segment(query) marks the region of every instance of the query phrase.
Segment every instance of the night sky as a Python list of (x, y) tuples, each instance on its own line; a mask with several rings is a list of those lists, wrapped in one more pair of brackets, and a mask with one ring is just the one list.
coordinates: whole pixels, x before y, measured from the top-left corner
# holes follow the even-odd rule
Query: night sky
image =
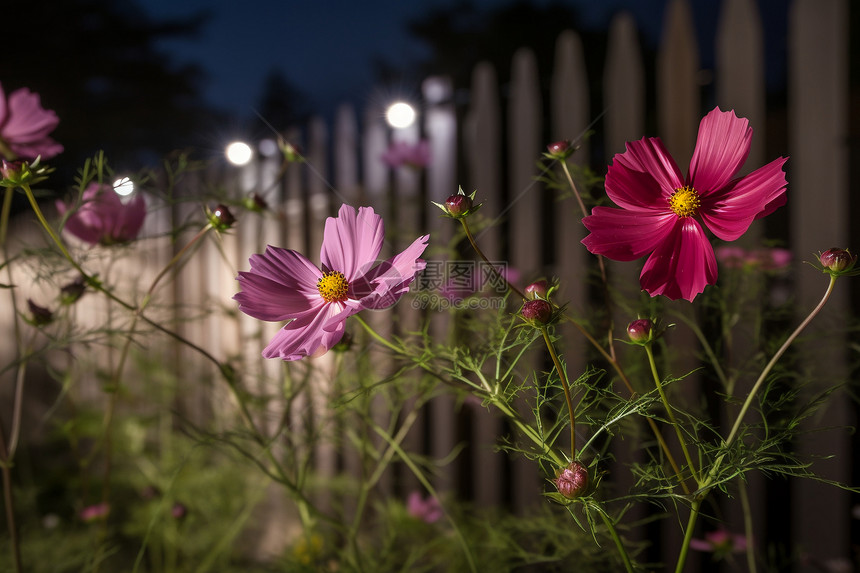
[[(360, 105), (372, 97), (374, 77), (371, 61), (375, 55), (397, 64), (412, 62), (426, 54), (425, 48), (408, 34), (406, 23), (431, 9), (456, 5), (457, 0), (382, 1), (325, 0), (313, 1), (285, 0), (182, 0), (139, 0), (141, 7), (153, 18), (185, 16), (207, 9), (212, 15), (199, 37), (192, 40), (162, 42), (159, 46), (177, 63), (193, 62), (202, 64), (208, 76), (205, 92), (206, 100), (224, 110), (249, 117), (260, 98), (263, 79), (270, 70), (276, 68), (313, 100), (315, 107), (329, 111), (344, 100)], [(665, 0), (564, 0), (559, 3), (579, 8), (586, 27), (596, 29), (605, 28), (612, 14), (622, 8), (631, 11), (648, 43), (657, 44)], [(707, 22), (716, 18), (716, 2), (693, 0), (694, 11), (705, 35), (709, 34)], [(489, 7), (510, 4), (507, 0), (472, 0), (477, 7)], [(545, 5), (551, 2), (534, 0), (534, 4)]]

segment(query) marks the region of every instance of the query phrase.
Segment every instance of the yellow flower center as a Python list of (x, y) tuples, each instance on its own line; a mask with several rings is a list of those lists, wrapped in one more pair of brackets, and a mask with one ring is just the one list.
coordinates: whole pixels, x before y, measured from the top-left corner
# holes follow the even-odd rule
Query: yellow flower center
[(317, 285), (318, 290), (323, 299), (327, 302), (340, 302), (347, 299), (348, 291), (348, 283), (343, 274), (337, 271), (330, 271), (323, 274), (323, 276), (318, 280)]
[(698, 193), (691, 187), (685, 186), (675, 190), (669, 200), (670, 207), (672, 211), (682, 218), (695, 216), (701, 204)]

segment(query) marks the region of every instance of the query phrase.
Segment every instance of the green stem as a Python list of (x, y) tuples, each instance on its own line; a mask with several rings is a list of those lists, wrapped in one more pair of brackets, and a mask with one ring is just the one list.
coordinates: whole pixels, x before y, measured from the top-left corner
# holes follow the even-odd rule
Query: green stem
[(746, 540), (747, 544), (746, 549), (746, 555), (748, 570), (749, 573), (756, 573), (757, 570), (755, 558), (754, 543), (753, 520), (745, 481), (741, 478), (738, 478), (738, 486), (739, 496), (743, 513), (744, 525)]
[(686, 530), (675, 571), (675, 573), (682, 573), (686, 562), (687, 555), (689, 551), (690, 542), (693, 534), (701, 503), (701, 500), (697, 500), (693, 502), (690, 510), (690, 514)]
[(401, 348), (395, 345), (380, 335), (359, 315), (353, 315), (353, 316), (375, 340), (384, 346), (397, 353), (401, 353), (403, 352)]
[[(584, 327), (570, 317), (566, 316), (564, 318), (573, 324), (614, 369), (630, 393), (632, 400), (636, 398), (637, 394), (618, 361), (605, 350), (588, 332)], [(655, 422), (652, 418), (646, 416), (646, 420), (667, 460), (671, 466), (680, 483), (682, 488), (687, 495), (691, 493), (685, 482), (681, 476), (681, 471), (673, 455)]]
[(544, 340), (558, 374), (565, 397), (569, 414), (570, 426), (571, 454), (571, 460), (577, 460), (576, 449), (575, 413), (568, 381), (564, 370), (550, 338), (547, 327), (542, 327), (541, 330)]
[(625, 567), (625, 570), (629, 573), (633, 573), (633, 568), (632, 563), (624, 545), (617, 532), (612, 521), (601, 508), (597, 508), (599, 513), (605, 524), (614, 542)]
[(20, 543), (14, 511), (14, 501), (12, 489), (11, 462), (6, 446), (6, 439), (2, 429), (2, 424), (0, 424), (0, 472), (2, 475), (6, 521), (10, 537), (10, 542), (15, 573), (20, 573), (23, 571), (22, 567), (20, 549)]
[[(799, 335), (820, 312), (825, 305), (832, 293), (836, 280), (836, 276), (830, 274), (830, 280), (827, 288), (822, 298), (817, 305), (784, 342), (765, 367), (754, 384), (743, 404), (727, 437), (721, 446), (725, 449), (729, 447), (737, 436), (742, 422), (756, 395), (774, 366)], [(703, 489), (712, 483), (723, 460), (727, 454), (723, 453), (716, 460), (700, 488)]]
[[(439, 497), (436, 491), (420, 469), (413, 461), (392, 438), (389, 434), (377, 426), (373, 427), (378, 435), (388, 442), (412, 472), (421, 484), (425, 487), (429, 494), (438, 500)], [(477, 573), (477, 568), (469, 546), (456, 522), (440, 503), (440, 507), (448, 520), (451, 524), (458, 541), (461, 546), (469, 566), (470, 571)]]
[(515, 286), (506, 279), (495, 267), (488, 259), (478, 245), (469, 228), (466, 218), (459, 219), (470, 244), (479, 256), (489, 267), (497, 277), (500, 280), (511, 290), (517, 294), (521, 298), (525, 300), (526, 296)]
[(682, 432), (669, 402), (663, 388), (663, 384), (658, 374), (653, 352), (650, 344), (645, 344), (644, 348), (646, 352), (655, 384), (664, 406), (671, 424), (675, 431), (679, 441), (686, 460), (690, 469), (691, 474), (698, 484), (701, 482), (689, 452)]

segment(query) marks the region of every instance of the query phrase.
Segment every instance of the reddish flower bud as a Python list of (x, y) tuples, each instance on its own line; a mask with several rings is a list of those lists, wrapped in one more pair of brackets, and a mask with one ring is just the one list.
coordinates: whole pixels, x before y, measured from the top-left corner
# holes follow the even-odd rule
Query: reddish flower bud
[(553, 313), (553, 309), (550, 303), (541, 299), (533, 299), (525, 302), (522, 307), (521, 314), (528, 321), (541, 325), (546, 324), (551, 318)]
[(268, 208), (268, 204), (265, 199), (255, 192), (251, 192), (244, 200), (244, 205), (246, 209), (256, 212), (265, 212)]
[(526, 296), (532, 299), (539, 298), (545, 298), (549, 289), (549, 284), (545, 279), (541, 279), (530, 284), (524, 290)]
[(462, 194), (455, 194), (448, 197), (445, 203), (448, 213), (454, 216), (461, 216), (466, 214), (473, 206), (473, 201), (469, 196)]
[(565, 497), (569, 499), (574, 499), (580, 496), (587, 490), (589, 481), (588, 471), (586, 467), (577, 461), (573, 461), (565, 468), (560, 471), (557, 478), (553, 480), (559, 492)]
[(839, 273), (851, 270), (857, 262), (857, 257), (851, 254), (848, 250), (837, 248), (832, 248), (820, 254), (820, 261), (825, 269), (834, 272)]
[(67, 305), (73, 304), (79, 300), (86, 290), (86, 285), (84, 277), (78, 277), (78, 278), (62, 287), (60, 290), (60, 300), (62, 304)]
[(49, 324), (53, 319), (53, 315), (52, 311), (44, 307), (42, 307), (36, 304), (29, 298), (27, 302), (32, 318), (33, 325), (40, 326)]
[(556, 155), (566, 153), (570, 147), (570, 142), (567, 140), (562, 140), (549, 144), (547, 147), (549, 153)]
[(219, 204), (212, 210), (207, 210), (208, 218), (212, 227), (219, 231), (227, 231), (235, 222), (235, 218), (226, 205)]
[(171, 514), (174, 519), (180, 520), (186, 517), (188, 511), (185, 505), (177, 502), (172, 506), (171, 510)]
[(631, 341), (638, 343), (644, 343), (649, 342), (653, 339), (654, 325), (653, 320), (647, 319), (637, 319), (630, 323), (627, 328), (628, 335)]

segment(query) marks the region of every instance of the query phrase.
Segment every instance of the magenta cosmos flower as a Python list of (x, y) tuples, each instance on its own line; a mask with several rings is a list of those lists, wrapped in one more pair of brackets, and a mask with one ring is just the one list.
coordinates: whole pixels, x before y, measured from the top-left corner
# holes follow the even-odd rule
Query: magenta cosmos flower
[[(91, 182), (84, 191), (81, 205), (67, 217), (64, 228), (69, 233), (87, 243), (94, 245), (98, 244), (109, 245), (128, 242), (136, 238), (142, 227), (146, 214), (146, 205), (143, 196), (138, 194), (124, 203), (110, 185)], [(56, 206), (60, 215), (63, 215), (74, 207), (57, 200)]]
[(239, 273), (240, 292), (234, 296), (242, 312), (260, 320), (271, 321), (290, 321), (279, 331), (262, 352), (264, 357), (295, 360), (324, 353), (342, 339), (346, 318), (365, 309), (382, 309), (393, 305), (409, 288), (417, 273), (424, 269), (426, 263), (420, 257), (427, 245), (428, 235), (418, 238), (401, 253), (381, 263), (377, 259), (383, 245), (384, 229), (382, 218), (369, 207), (359, 208), (357, 213), (352, 207), (343, 204), (337, 218), (327, 218), (320, 256), (322, 269), (318, 268), (304, 256), (292, 250), (268, 246), (264, 254), (250, 256), (250, 271)]
[(702, 119), (688, 173), (685, 179), (658, 137), (629, 142), (624, 153), (616, 155), (604, 181), (607, 195), (620, 208), (598, 207), (582, 221), (591, 233), (581, 242), (592, 252), (618, 261), (632, 261), (650, 253), (640, 276), (640, 286), (652, 296), (662, 294), (673, 300), (683, 298), (691, 301), (717, 278), (717, 265), (713, 249), (702, 225), (723, 241), (733, 241), (745, 233), (753, 220), (769, 214), (785, 203), (786, 178), (782, 168), (787, 158), (779, 158), (744, 177), (734, 178), (745, 162), (750, 150), (752, 132), (748, 120), (716, 108)]
[(0, 84), (0, 155), (4, 155), (8, 160), (19, 159), (32, 160), (39, 156), (45, 159), (55, 156), (63, 151), (63, 146), (47, 136), (58, 126), (59, 120), (53, 111), (42, 108), (39, 95), (31, 92), (25, 88), (17, 89), (7, 97)]
[(388, 166), (394, 168), (405, 166), (415, 169), (420, 169), (429, 165), (431, 158), (431, 153), (429, 142), (424, 139), (414, 143), (399, 141), (392, 142), (387, 150), (381, 156), (382, 161)]

